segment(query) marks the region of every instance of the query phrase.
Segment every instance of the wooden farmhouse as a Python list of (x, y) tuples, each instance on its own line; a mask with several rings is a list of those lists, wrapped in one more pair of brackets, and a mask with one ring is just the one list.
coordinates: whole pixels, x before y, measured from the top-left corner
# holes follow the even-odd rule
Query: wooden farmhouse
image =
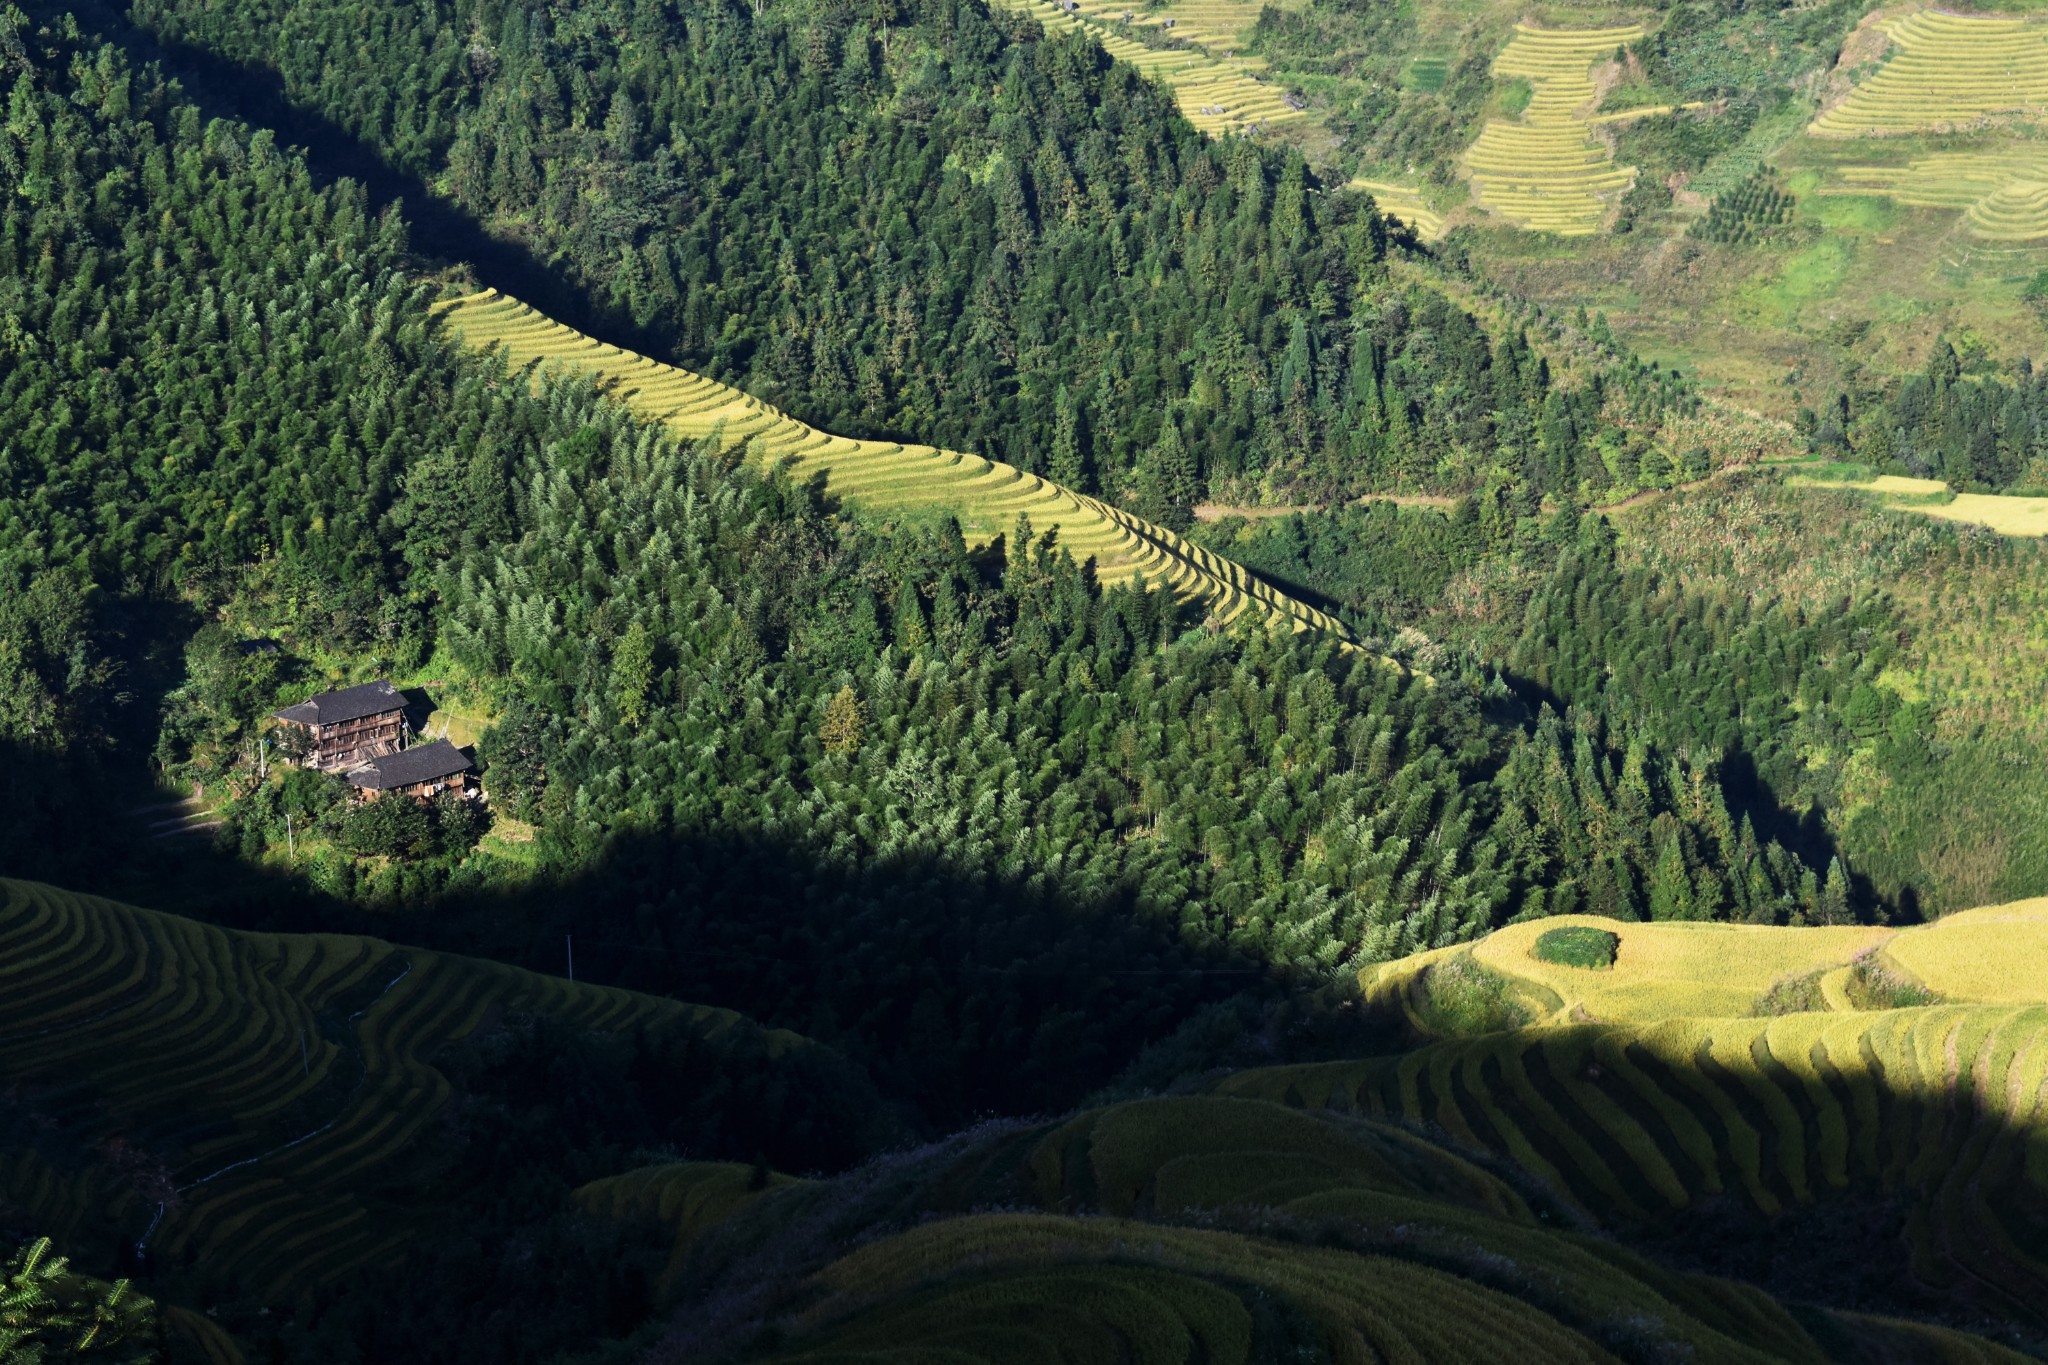
[(445, 738), (378, 757), (350, 772), (347, 779), (366, 799), (396, 793), (426, 800), (447, 789), (467, 796), (473, 768), (471, 760)]
[(272, 713), (277, 720), (300, 731), (304, 740), (303, 766), (325, 771), (342, 772), (378, 757), (399, 752), (405, 735), (404, 697), (389, 681), (381, 680), (317, 695), (307, 701)]

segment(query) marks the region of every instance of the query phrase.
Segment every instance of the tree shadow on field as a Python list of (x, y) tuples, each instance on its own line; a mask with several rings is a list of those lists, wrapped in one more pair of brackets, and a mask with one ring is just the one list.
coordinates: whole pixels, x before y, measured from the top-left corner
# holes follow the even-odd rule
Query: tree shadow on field
[(1021, 1114), (1065, 1109), (1118, 1077), (1147, 1048), (1167, 1044), (1183, 1026), (1208, 1012), (1203, 1029), (1174, 1043), (1196, 1068), (1223, 1054), (1273, 1061), (1304, 1048), (1382, 1046), (1345, 997), (1246, 954), (1184, 941), (1177, 907), (1148, 907), (1126, 888), (1111, 886), (1081, 900), (1049, 889), (1044, 878), (963, 872), (940, 854), (913, 854), (858, 862), (824, 856), (801, 840), (739, 832), (618, 836), (579, 870), (503, 888), (450, 891), (418, 911), (393, 914), (325, 906), (288, 912), (263, 927), (352, 928), (564, 975), (587, 981), (730, 1008), (840, 1048), (868, 1068), (884, 1095), (914, 1107), (930, 1134), (990, 1113)]

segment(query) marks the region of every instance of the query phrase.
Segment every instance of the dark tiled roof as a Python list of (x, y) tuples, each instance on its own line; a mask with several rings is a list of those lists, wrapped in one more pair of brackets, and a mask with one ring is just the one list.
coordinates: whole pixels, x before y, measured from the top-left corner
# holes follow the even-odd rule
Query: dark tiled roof
[(320, 694), (300, 704), (273, 712), (278, 719), (309, 725), (333, 725), (402, 709), (406, 704), (403, 694), (385, 679)]
[(443, 739), (377, 758), (348, 774), (349, 783), (361, 788), (379, 791), (408, 786), (445, 778), (473, 768), (470, 759), (447, 740)]

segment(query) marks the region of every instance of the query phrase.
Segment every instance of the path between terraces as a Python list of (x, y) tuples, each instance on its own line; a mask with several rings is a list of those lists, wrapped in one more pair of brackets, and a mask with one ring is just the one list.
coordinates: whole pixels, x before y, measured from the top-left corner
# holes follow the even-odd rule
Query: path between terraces
[[(1253, 520), (1332, 510), (1328, 504), (1300, 504), (1247, 507), (1205, 502), (1194, 505), (1193, 514), (1197, 522), (1214, 523), (1229, 517), (1241, 517)], [(1631, 510), (1674, 493), (1694, 491), (1708, 486), (1737, 471), (1753, 467), (1747, 462), (1724, 466), (1701, 479), (1662, 489), (1645, 490), (1613, 503), (1596, 505), (1586, 510), (1602, 514)], [(1453, 507), (1459, 499), (1454, 495), (1373, 493), (1351, 500), (1352, 505), (1363, 505), (1375, 502), (1390, 502), (1400, 506)], [(1547, 512), (1556, 510), (1556, 504), (1546, 499), (1542, 508)]]

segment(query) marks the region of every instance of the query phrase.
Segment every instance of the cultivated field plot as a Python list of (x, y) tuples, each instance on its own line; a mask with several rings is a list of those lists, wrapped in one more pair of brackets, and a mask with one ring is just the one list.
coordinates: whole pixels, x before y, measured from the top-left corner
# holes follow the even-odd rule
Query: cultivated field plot
[(1209, 50), (1213, 56), (1229, 56), (1257, 24), (1262, 5), (1259, 0), (1170, 0), (1167, 4), (1145, 5), (1123, 0), (1076, 0), (1067, 13), (1097, 25), (1126, 23), (1135, 29), (1151, 29)]
[[(1069, 11), (1054, 0), (1004, 0), (1010, 7), (1029, 14), (1051, 32), (1083, 30), (1096, 39), (1108, 54), (1171, 88), (1183, 116), (1210, 137), (1233, 132), (1253, 132), (1306, 116), (1281, 86), (1258, 79), (1266, 64), (1258, 58), (1220, 58), (1198, 48), (1153, 48), (1114, 30), (1127, 11), (1150, 27), (1161, 27), (1178, 12), (1147, 11), (1093, 0)], [(1211, 39), (1227, 48), (1235, 42), (1218, 32)]]
[(1853, 489), (1883, 495), (1888, 510), (1911, 512), (1950, 521), (1982, 526), (2004, 535), (2032, 538), (2048, 536), (2048, 498), (2005, 494), (1950, 494), (1947, 484), (1938, 480), (1889, 475), (1856, 482), (1845, 482), (1794, 478), (1794, 485)]
[(256, 1298), (283, 1298), (328, 1284), (406, 1243), (428, 1212), (397, 1195), (427, 1177), (424, 1136), (452, 1096), (451, 1084), (431, 1060), (438, 1049), (471, 1035), (494, 1010), (543, 1014), (565, 1027), (712, 1046), (736, 1028), (764, 1039), (772, 1050), (804, 1045), (794, 1034), (759, 1034), (742, 1016), (352, 936), (242, 934), (32, 883), (0, 881), (0, 1087), (47, 1129), (0, 1138), (0, 1202), (76, 1246), (145, 1244), (152, 1259), (204, 1264), (207, 1274)]
[(514, 369), (537, 365), (590, 377), (645, 420), (662, 423), (684, 440), (719, 439), (764, 465), (786, 464), (798, 479), (822, 475), (830, 494), (879, 512), (948, 512), (956, 516), (969, 543), (980, 544), (1013, 532), (1021, 514), (1041, 533), (1052, 529), (1077, 561), (1094, 560), (1099, 581), (1113, 585), (1143, 579), (1202, 609), (1219, 625), (1247, 619), (1348, 635), (1340, 622), (1273, 589), (1241, 568), (1133, 515), (1000, 462), (930, 447), (855, 440), (822, 433), (733, 388), (590, 339), (494, 289), (435, 305), (447, 326), (475, 349), (502, 348)]
[(674, 1237), (670, 1257), (655, 1287), (659, 1302), (669, 1300), (683, 1271), (692, 1245), (710, 1227), (733, 1216), (764, 1194), (801, 1182), (784, 1174), (756, 1170), (742, 1163), (686, 1162), (641, 1168), (588, 1183), (574, 1191), (578, 1205), (592, 1215), (620, 1221), (650, 1220), (672, 1230)]
[(1815, 118), (1808, 131), (1823, 138), (1893, 134), (1968, 124), (1993, 115), (2048, 112), (2048, 26), (2016, 18), (1956, 14), (1929, 9), (1878, 22), (1894, 48), (1888, 60), (1836, 105)]
[[(1495, 77), (1527, 80), (1532, 98), (1519, 121), (1490, 120), (1461, 161), (1471, 177), (1474, 202), (1516, 226), (1568, 236), (1592, 235), (1602, 228), (1610, 202), (1634, 184), (1635, 168), (1615, 165), (1609, 145), (1588, 132), (1598, 91), (1590, 75), (1593, 66), (1611, 56), (1616, 47), (1642, 37), (1641, 25), (1599, 29), (1544, 29), (1518, 22), (1514, 36), (1493, 64)], [(1666, 110), (1628, 110), (1602, 119), (1613, 121)]]
[(1349, 188), (1370, 193), (1384, 214), (1406, 222), (1424, 241), (1432, 241), (1443, 235), (1444, 218), (1428, 206), (1416, 189), (1389, 182), (1354, 177), (1348, 184)]

